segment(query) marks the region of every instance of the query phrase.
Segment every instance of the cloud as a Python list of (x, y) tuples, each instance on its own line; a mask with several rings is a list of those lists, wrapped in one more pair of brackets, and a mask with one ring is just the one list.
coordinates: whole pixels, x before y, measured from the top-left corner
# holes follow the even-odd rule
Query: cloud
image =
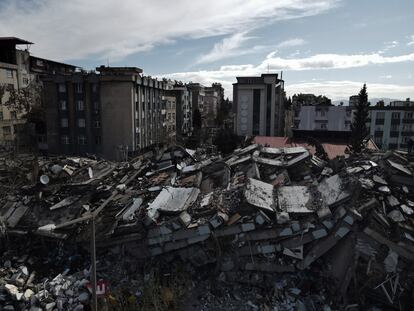
[(392, 75), (383, 75), (381, 76), (380, 77), (380, 78), (385, 79), (391, 79), (392, 77)]
[(384, 42), (384, 46), (385, 45), (383, 49), (377, 52), (380, 54), (382, 54), (398, 46), (399, 46), (399, 42), (397, 41), (390, 41), (388, 42)]
[(200, 56), (196, 63), (198, 64), (215, 62), (216, 61), (232, 57), (244, 55), (251, 54), (263, 49), (265, 46), (255, 46), (251, 48), (241, 48), (247, 41), (253, 38), (246, 36), (247, 32), (243, 32), (241, 33), (236, 33), (230, 36), (225, 38), (221, 41), (215, 44), (212, 50), (206, 54)]
[(295, 70), (336, 69), (340, 69), (360, 67), (371, 65), (380, 64), (396, 63), (414, 61), (414, 53), (397, 56), (383, 56), (377, 53), (371, 54), (357, 54), (353, 55), (339, 54), (318, 54), (304, 58), (290, 58), (290, 59), (278, 57), (268, 57), (259, 67), (262, 71), (269, 65), (270, 69), (275, 71), (286, 70)]
[(231, 35), (240, 33), (278, 21), (320, 14), (336, 6), (339, 0), (257, 0), (253, 1), (237, 0), (210, 0), (207, 4), (203, 1), (183, 0), (170, 1), (160, 0), (147, 1), (143, 0), (78, 0), (65, 1), (45, 0), (28, 1), (24, 0), (5, 0), (0, 3), (0, 36), (17, 36), (36, 43), (31, 49), (36, 55), (61, 60), (85, 59), (91, 57), (102, 59), (109, 57), (121, 58), (134, 53), (151, 49), (159, 45), (171, 43), (178, 39), (194, 39), (222, 35)]
[(298, 38), (294, 38), (282, 42), (278, 44), (277, 45), (276, 47), (280, 49), (285, 48), (300, 46), (306, 44), (306, 42), (304, 39)]
[[(158, 75), (161, 77), (165, 76), (169, 78), (185, 81), (196, 81), (208, 85), (214, 82), (221, 82), (226, 91), (226, 95), (232, 97), (232, 84), (237, 76), (252, 76), (267, 72), (268, 66), (271, 72), (278, 72), (282, 70), (300, 71), (301, 70), (318, 70), (341, 69), (393, 63), (414, 61), (414, 53), (405, 55), (385, 57), (376, 53), (372, 54), (342, 55), (344, 54), (319, 54), (304, 58), (289, 59), (276, 57), (274, 53), (270, 53), (262, 62), (257, 65), (250, 64), (223, 66), (216, 70), (204, 70), (188, 72), (181, 72)], [(350, 86), (362, 85), (364, 83), (356, 82), (352, 85), (348, 80), (344, 85), (349, 87), (334, 91), (335, 87), (342, 88), (341, 83), (345, 83), (342, 81), (333, 83), (315, 84), (306, 83), (300, 84), (304, 87), (313, 87), (318, 93), (323, 89), (316, 89), (316, 86), (321, 85), (329, 87), (334, 99), (339, 97), (334, 92), (341, 92), (349, 95), (355, 91), (349, 92)], [(402, 90), (408, 97), (409, 91), (414, 92), (414, 86), (407, 87), (389, 84), (374, 84), (375, 96), (382, 97), (383, 92), (396, 95)], [(378, 86), (386, 86), (382, 92)], [(395, 86), (395, 91), (391, 88)], [(296, 87), (300, 86), (297, 83)]]
[(414, 45), (414, 35), (411, 35), (409, 40), (411, 40), (407, 43), (407, 47), (408, 46)]

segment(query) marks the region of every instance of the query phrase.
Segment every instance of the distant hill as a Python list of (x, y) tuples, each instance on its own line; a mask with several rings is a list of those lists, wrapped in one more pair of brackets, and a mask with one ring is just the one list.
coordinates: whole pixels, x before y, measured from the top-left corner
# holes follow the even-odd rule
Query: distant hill
[[(383, 100), (386, 106), (387, 105), (392, 101), (400, 100), (402, 99), (400, 99), (382, 98), (369, 98), (369, 100), (368, 101), (372, 104), (370, 105), (375, 105), (378, 101)], [(342, 101), (344, 106), (349, 106), (349, 99), (339, 99), (337, 100), (333, 100), (332, 103), (334, 105), (340, 105), (340, 104)]]

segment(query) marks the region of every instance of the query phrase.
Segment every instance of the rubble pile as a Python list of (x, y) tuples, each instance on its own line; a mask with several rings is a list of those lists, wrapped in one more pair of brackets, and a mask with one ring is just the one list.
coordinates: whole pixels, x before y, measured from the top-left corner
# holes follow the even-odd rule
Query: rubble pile
[[(171, 301), (162, 297), (175, 297), (176, 308), (206, 310), (407, 310), (413, 307), (414, 217), (414, 158), (402, 152), (372, 153), (326, 161), (312, 155), (304, 147), (284, 148), (269, 148), (254, 144), (234, 151), (229, 157), (197, 152), (179, 147), (145, 153), (127, 162), (116, 164), (96, 159), (76, 158), (46, 159), (38, 161), (38, 169), (25, 170), (32, 177), (18, 190), (11, 190), (0, 196), (0, 219), (5, 247), (11, 248), (11, 242), (23, 243), (28, 237), (48, 246), (60, 247), (67, 250), (80, 247), (88, 251), (91, 238), (96, 240), (98, 277), (108, 282), (112, 294), (106, 291), (105, 301), (127, 288), (132, 303), (145, 309), (171, 309)], [(89, 302), (88, 286), (90, 260), (84, 260), (83, 265), (69, 269), (63, 264), (56, 274), (37, 276), (28, 284), (26, 275), (22, 271), (23, 264), (2, 256), (3, 267), (0, 271), (0, 305), (11, 310), (29, 310), (30, 306), (63, 310), (80, 309)], [(166, 280), (177, 274), (188, 275), (187, 281), (165, 285)], [(153, 269), (161, 269), (160, 282), (151, 287), (154, 277)], [(160, 301), (156, 302), (145, 295), (149, 292), (159, 292)], [(28, 288), (37, 300), (25, 299), (24, 294)], [(66, 295), (66, 289), (60, 290), (66, 283), (74, 295)], [(46, 281), (49, 287), (31, 284), (42, 284)]]

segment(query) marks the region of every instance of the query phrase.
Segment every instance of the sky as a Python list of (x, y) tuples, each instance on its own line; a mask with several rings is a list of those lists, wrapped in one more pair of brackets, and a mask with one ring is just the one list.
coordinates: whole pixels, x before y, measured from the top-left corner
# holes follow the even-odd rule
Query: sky
[(232, 97), (232, 83), (236, 82), (236, 76), (247, 76), (282, 72), (288, 97), (298, 93), (311, 93), (328, 96), (334, 100), (343, 99), (357, 93), (366, 82), (370, 98), (414, 98), (414, 0), (408, 0), (173, 0), (74, 0), (66, 1), (44, 0), (0, 0), (0, 36), (14, 36), (33, 42), (30, 51), (33, 55), (76, 65), (90, 70), (103, 64), (113, 66), (132, 66), (142, 68), (145, 74), (160, 78), (165, 77), (186, 82), (199, 82), (206, 85), (216, 82), (221, 82), (225, 89), (226, 96)]

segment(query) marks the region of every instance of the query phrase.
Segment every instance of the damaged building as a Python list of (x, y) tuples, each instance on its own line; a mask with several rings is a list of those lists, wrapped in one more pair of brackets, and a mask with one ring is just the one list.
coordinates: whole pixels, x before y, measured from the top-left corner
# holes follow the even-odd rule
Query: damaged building
[(97, 289), (99, 310), (122, 310), (126, 304), (144, 310), (407, 310), (413, 309), (414, 215), (414, 185), (412, 156), (401, 152), (374, 152), (324, 161), (303, 147), (273, 148), (251, 143), (226, 157), (176, 146), (169, 149), (148, 151), (126, 162), (114, 163), (94, 158), (63, 157), (47, 158), (22, 157), (13, 161), (3, 158), (0, 163), (0, 227), (2, 254), (0, 261), (0, 306), (5, 310), (84, 310), (91, 302), (93, 281), (90, 254), (92, 239), (96, 248)]

